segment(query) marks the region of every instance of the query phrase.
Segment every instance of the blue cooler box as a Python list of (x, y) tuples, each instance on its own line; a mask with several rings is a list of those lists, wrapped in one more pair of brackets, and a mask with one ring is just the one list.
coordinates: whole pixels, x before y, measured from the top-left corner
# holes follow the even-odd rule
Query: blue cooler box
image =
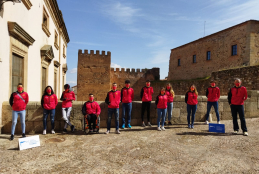
[(209, 123), (209, 132), (226, 133), (225, 132), (225, 126), (226, 125), (222, 124)]

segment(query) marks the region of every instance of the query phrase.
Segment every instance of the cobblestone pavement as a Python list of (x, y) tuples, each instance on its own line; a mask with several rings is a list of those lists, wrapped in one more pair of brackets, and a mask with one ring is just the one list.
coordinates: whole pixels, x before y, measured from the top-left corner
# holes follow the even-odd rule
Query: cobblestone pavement
[(174, 125), (166, 128), (166, 131), (157, 131), (155, 125), (151, 128), (133, 127), (129, 129), (122, 130), (120, 135), (114, 133), (114, 127), (109, 135), (102, 134), (107, 130), (102, 128), (99, 134), (85, 135), (80, 130), (74, 133), (64, 134), (58, 133), (54, 134), (40, 135), (41, 146), (23, 151), (18, 150), (18, 134), (13, 141), (8, 141), (9, 135), (0, 135), (0, 173), (99, 173), (259, 173), (259, 118), (247, 119), (247, 125), (249, 132), (249, 137), (243, 136), (240, 131), (238, 135), (232, 135), (232, 121), (222, 121), (226, 126), (226, 134), (208, 133), (208, 126), (201, 123), (196, 123), (194, 129), (188, 129), (186, 125)]

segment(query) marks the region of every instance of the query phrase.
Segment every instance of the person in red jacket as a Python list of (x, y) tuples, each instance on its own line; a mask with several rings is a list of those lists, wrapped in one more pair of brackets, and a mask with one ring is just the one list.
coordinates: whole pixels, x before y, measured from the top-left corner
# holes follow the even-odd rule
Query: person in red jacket
[[(87, 119), (89, 127), (90, 132), (95, 132), (97, 131), (96, 126), (96, 121), (99, 116), (101, 112), (101, 109), (99, 105), (95, 100), (94, 102), (94, 96), (93, 94), (89, 94), (89, 100), (86, 102), (84, 104), (82, 108), (82, 113)], [(93, 129), (92, 126), (92, 122), (93, 124)]]
[(241, 86), (241, 80), (236, 78), (234, 82), (235, 86), (231, 88), (228, 94), (228, 101), (230, 105), (233, 119), (233, 124), (234, 134), (237, 134), (239, 130), (239, 126), (237, 120), (237, 114), (238, 112), (239, 116), (241, 123), (241, 127), (244, 136), (248, 136), (244, 112), (244, 105), (243, 107), (244, 102), (247, 98), (247, 91), (245, 87), (243, 86)]
[(209, 124), (208, 118), (209, 120), (209, 114), (212, 106), (213, 106), (217, 117), (217, 123), (220, 124), (220, 120), (218, 108), (218, 101), (220, 97), (220, 90), (217, 86), (216, 88), (216, 84), (214, 80), (211, 80), (210, 82), (211, 86), (207, 88), (206, 93), (206, 97), (208, 98), (207, 103), (207, 111), (205, 124)]
[(120, 128), (124, 129), (125, 127), (125, 117), (126, 113), (124, 112), (127, 112), (127, 128), (131, 128), (130, 121), (131, 123), (131, 116), (132, 106), (132, 102), (134, 98), (134, 92), (133, 88), (130, 88), (130, 82), (131, 81), (127, 80), (125, 82), (125, 86), (126, 87), (122, 88), (121, 93), (122, 109), (122, 127)]
[(63, 128), (63, 133), (67, 133), (67, 126), (69, 125), (71, 129), (72, 133), (74, 130), (74, 125), (71, 124), (70, 119), (70, 115), (72, 108), (72, 100), (75, 100), (75, 95), (73, 91), (70, 91), (70, 86), (69, 84), (65, 84), (64, 86), (65, 92), (64, 90), (60, 99), (62, 102), (63, 100), (62, 105), (62, 115), (65, 122), (64, 129)]
[(116, 115), (115, 116), (115, 119), (116, 129), (115, 133), (120, 134), (119, 127), (119, 106), (121, 98), (121, 95), (120, 91), (117, 90), (117, 85), (118, 84), (114, 83), (112, 85), (112, 90), (107, 93), (107, 98), (106, 96), (105, 103), (109, 104), (108, 105), (108, 112), (107, 129), (106, 134), (108, 134), (110, 133), (110, 129), (112, 114)]
[(27, 103), (28, 105), (29, 97), (27, 93), (23, 91), (23, 87), (22, 83), (19, 83), (17, 87), (17, 91), (12, 93), (9, 100), (9, 103), (12, 107), (12, 122), (11, 135), (10, 140), (13, 140), (18, 117), (18, 115), (20, 115), (20, 119), (22, 131), (22, 137), (26, 137), (25, 134), (25, 125), (26, 107)]
[[(158, 114), (157, 121), (157, 130), (159, 131), (163, 130), (164, 132), (165, 130), (164, 126), (165, 120), (167, 109), (167, 104), (168, 98), (166, 94), (165, 96), (165, 89), (163, 86), (160, 90), (159, 94), (156, 98), (155, 105), (156, 103), (157, 109), (157, 116)], [(160, 122), (162, 116), (161, 129), (160, 126)]]
[[(186, 104), (187, 102), (187, 114), (188, 128), (192, 128), (193, 130), (194, 126), (195, 114), (197, 109), (198, 99), (197, 101), (198, 94), (197, 90), (195, 86), (196, 85), (192, 85), (188, 88), (190, 89), (186, 92), (185, 99)], [(190, 124), (190, 116), (192, 113), (192, 119)]]
[[(173, 90), (172, 86), (169, 82), (166, 86), (166, 90), (165, 92), (167, 96), (167, 109), (168, 121), (168, 125), (172, 125), (171, 121), (172, 115), (173, 105), (173, 101), (175, 94)], [(165, 123), (166, 125), (166, 122)]]
[(55, 134), (54, 127), (55, 129), (55, 109), (58, 103), (57, 96), (55, 95), (53, 90), (51, 86), (47, 86), (44, 91), (45, 91), (42, 97), (41, 102), (42, 108), (44, 108), (43, 113), (43, 135), (45, 135), (46, 134), (47, 122), (48, 115), (50, 115), (51, 125), (52, 128), (51, 133), (54, 134)]
[(153, 87), (150, 87), (150, 81), (148, 80), (146, 80), (146, 86), (144, 86), (141, 90), (141, 94), (140, 96), (142, 100), (142, 108), (141, 112), (142, 122), (142, 127), (145, 127), (146, 126), (144, 122), (144, 115), (146, 109), (147, 111), (147, 116), (148, 126), (152, 126), (150, 122), (150, 110), (152, 98), (153, 92), (154, 94), (153, 89)]

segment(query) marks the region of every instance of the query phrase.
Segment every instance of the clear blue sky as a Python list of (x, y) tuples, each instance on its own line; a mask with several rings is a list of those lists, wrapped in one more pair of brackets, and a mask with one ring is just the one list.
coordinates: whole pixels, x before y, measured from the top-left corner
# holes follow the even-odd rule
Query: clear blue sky
[(67, 55), (68, 70), (67, 75), (67, 81), (72, 86), (76, 85), (77, 79), (77, 69), (78, 49), (98, 50), (111, 51), (111, 61), (113, 67), (126, 68), (146, 68), (159, 67), (161, 79), (165, 78), (168, 74), (170, 50), (171, 49), (200, 38), (204, 36), (204, 22), (206, 21), (205, 36), (251, 19), (259, 20), (259, 0), (57, 0), (59, 7), (62, 11), (70, 39), (68, 46)]

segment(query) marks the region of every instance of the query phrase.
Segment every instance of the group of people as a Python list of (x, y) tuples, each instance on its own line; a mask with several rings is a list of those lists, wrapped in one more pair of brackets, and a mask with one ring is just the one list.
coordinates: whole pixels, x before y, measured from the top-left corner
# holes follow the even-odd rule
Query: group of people
[[(108, 106), (108, 112), (107, 129), (106, 134), (110, 133), (112, 114), (115, 118), (116, 129), (115, 133), (120, 134), (119, 127), (119, 105), (122, 101), (122, 129), (131, 128), (131, 122), (132, 102), (134, 99), (134, 90), (130, 86), (130, 81), (126, 79), (125, 84), (121, 91), (117, 90), (117, 83), (112, 83), (112, 90), (108, 92), (105, 101)], [(234, 87), (231, 88), (228, 94), (228, 101), (230, 106), (233, 119), (233, 124), (234, 134), (237, 134), (239, 130), (237, 119), (237, 114), (238, 112), (241, 123), (241, 127), (244, 136), (248, 136), (243, 106), (244, 102), (247, 98), (247, 91), (245, 87), (241, 85), (241, 79), (235, 79), (234, 83)], [(165, 124), (166, 114), (168, 117), (167, 125), (172, 125), (171, 120), (172, 116), (174, 93), (173, 89), (170, 83), (167, 83), (165, 87), (160, 88), (159, 93), (155, 101), (157, 112), (157, 131), (165, 130)], [(9, 102), (13, 109), (12, 116), (12, 124), (10, 140), (13, 140), (18, 116), (20, 116), (22, 131), (22, 137), (26, 137), (25, 132), (25, 124), (26, 106), (29, 100), (29, 97), (27, 93), (23, 91), (23, 86), (20, 82), (17, 87), (17, 91), (11, 94)], [(43, 134), (47, 134), (47, 121), (48, 115), (50, 115), (51, 125), (52, 129), (50, 133), (55, 134), (54, 127), (55, 129), (55, 109), (58, 103), (58, 100), (51, 86), (47, 86), (44, 91), (41, 101), (41, 104), (43, 108)], [(102, 111), (98, 103), (94, 101), (94, 95), (89, 93), (89, 100), (83, 104), (82, 113), (87, 120), (89, 125), (90, 132), (94, 132), (97, 131), (96, 126), (96, 121)], [(75, 100), (75, 96), (74, 92), (70, 90), (70, 86), (66, 84), (60, 100), (62, 101), (62, 116), (65, 122), (63, 132), (66, 133), (68, 125), (70, 126), (72, 133), (75, 128), (70, 121), (70, 115), (72, 108), (72, 101)], [(198, 93), (195, 85), (193, 83), (188, 89), (185, 95), (185, 101), (187, 104), (187, 116), (188, 128), (193, 129), (194, 127), (195, 114), (197, 109), (198, 99)], [(220, 118), (218, 108), (218, 101), (220, 97), (220, 89), (216, 85), (215, 81), (211, 80), (210, 85), (205, 92), (208, 99), (207, 104), (207, 111), (205, 124), (209, 124), (208, 120), (210, 111), (212, 106), (214, 107), (217, 118), (217, 123), (220, 124)], [(154, 91), (148, 79), (145, 85), (141, 90), (140, 96), (142, 101), (142, 111), (141, 109), (142, 126), (145, 127), (144, 116), (146, 110), (147, 113), (147, 126), (152, 126), (150, 122), (150, 113), (152, 97)]]

